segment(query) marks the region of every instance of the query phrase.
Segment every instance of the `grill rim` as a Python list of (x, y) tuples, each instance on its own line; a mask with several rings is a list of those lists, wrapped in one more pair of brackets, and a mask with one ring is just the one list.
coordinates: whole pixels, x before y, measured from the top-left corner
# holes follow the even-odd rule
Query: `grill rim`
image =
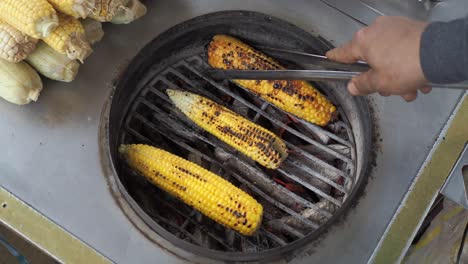
[[(357, 179), (355, 183), (356, 187), (349, 193), (349, 197), (327, 222), (309, 234), (284, 246), (254, 253), (242, 252), (231, 252), (219, 251), (194, 245), (177, 237), (155, 222), (138, 204), (130, 195), (121, 181), (116, 169), (115, 163), (117, 159), (115, 151), (118, 140), (111, 142), (112, 129), (118, 124), (117, 135), (124, 126), (125, 118), (131, 110), (132, 104), (126, 104), (124, 108), (115, 103), (116, 92), (131, 84), (140, 83), (137, 81), (153, 63), (146, 55), (166, 44), (168, 38), (174, 34), (179, 34), (186, 27), (193, 27), (193, 25), (207, 20), (224, 18), (228, 16), (248, 17), (252, 16), (265, 19), (269, 22), (285, 25), (316, 43), (318, 42), (322, 45), (321, 50), (334, 47), (320, 36), (303, 30), (299, 27), (284, 20), (261, 13), (250, 11), (234, 10), (209, 13), (183, 22), (172, 27), (156, 37), (143, 48), (139, 52), (121, 74), (113, 81), (113, 88), (102, 114), (100, 135), (101, 159), (108, 179), (111, 184), (110, 189), (113, 195), (128, 218), (146, 237), (161, 246), (161, 241), (153, 239), (154, 235), (169, 243), (177, 249), (189, 254), (189, 261), (195, 253), (199, 257), (232, 262), (268, 261), (280, 258), (288, 259), (294, 257), (298, 252), (319, 239), (333, 226), (346, 216), (350, 208), (356, 205), (363, 193), (372, 170), (372, 157), (361, 157), (363, 166), (360, 175), (355, 175)], [(359, 124), (363, 130), (367, 130), (371, 138), (365, 137), (363, 146), (371, 156), (374, 144), (374, 127), (371, 112), (371, 106), (365, 98), (353, 98), (358, 111), (358, 115), (365, 118), (359, 119)], [(147, 226), (143, 229), (134, 218), (133, 212)], [(133, 93), (131, 98), (126, 98), (127, 102), (134, 102), (140, 93)], [(120, 114), (115, 114), (115, 107), (121, 108)], [(116, 123), (114, 119), (121, 119)], [(151, 236), (145, 232), (152, 232)], [(118, 135), (113, 138), (119, 139)]]

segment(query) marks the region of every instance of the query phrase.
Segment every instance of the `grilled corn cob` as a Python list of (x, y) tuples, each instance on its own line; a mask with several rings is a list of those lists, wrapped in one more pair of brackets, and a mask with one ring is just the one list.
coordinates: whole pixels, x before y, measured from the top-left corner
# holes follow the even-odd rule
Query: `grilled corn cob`
[(5, 22), (0, 21), (0, 58), (6, 60), (10, 62), (19, 62), (25, 59), (36, 47), (37, 39), (35, 39), (26, 35)]
[(195, 208), (205, 215), (217, 222), (223, 225), (233, 229), (244, 235), (252, 235), (259, 227), (262, 219), (263, 207), (252, 197), (229, 182), (217, 175), (201, 167), (196, 164), (165, 151), (148, 145), (121, 145), (119, 151), (124, 157), (127, 163), (136, 171), (145, 177), (157, 186), (180, 199), (187, 204)]
[(36, 50), (28, 56), (26, 60), (29, 64), (35, 68), (39, 73), (50, 79), (60, 81), (66, 82), (70, 82), (74, 80), (78, 72), (80, 65), (76, 60), (69, 59), (66, 55), (59, 53), (46, 44), (44, 42), (40, 41), (37, 46)]
[[(245, 88), (250, 90), (259, 95), (264, 99), (284, 110), (298, 117), (318, 125), (325, 126), (333, 117), (336, 109), (328, 99), (307, 82), (303, 81), (291, 81), (251, 80), (234, 80), (234, 82)], [(232, 37), (224, 35), (215, 35), (208, 49), (208, 62), (212, 67), (222, 69), (255, 70), (265, 70), (284, 69), (281, 65), (274, 60), (248, 46), (244, 43)]]
[(39, 95), (42, 90), (43, 86), (41, 79), (34, 69), (32, 69), (26, 62), (13, 63), (0, 59), (0, 97), (1, 97), (10, 102), (15, 104), (22, 105), (27, 104), (38, 99)]
[(118, 10), (114, 17), (112, 18), (111, 23), (118, 24), (128, 24), (140, 18), (146, 14), (147, 13), (147, 9), (145, 5), (141, 2), (138, 0), (130, 0), (127, 4)]
[(56, 10), (60, 11), (65, 14), (72, 16), (76, 18), (86, 18), (91, 12), (95, 5), (95, 0), (48, 0)]
[(122, 9), (128, 1), (129, 0), (95, 0), (95, 3), (94, 10), (90, 15), (90, 17), (99, 21), (104, 22), (110, 22), (120, 9)]
[(0, 0), (0, 19), (26, 34), (35, 38), (42, 38), (48, 36), (58, 25), (58, 19), (55, 11), (51, 5), (45, 0)]
[(79, 20), (67, 15), (59, 14), (59, 26), (47, 37), (43, 39), (47, 44), (60, 53), (65, 54), (72, 60), (78, 59), (78, 60), (82, 61), (91, 54), (92, 50), (90, 45), (86, 39), (84, 28)]
[(276, 135), (264, 128), (248, 120), (226, 108), (206, 98), (192, 93), (173, 90), (167, 90), (167, 93), (177, 108), (181, 110), (184, 114), (198, 125), (229, 145), (256, 161), (267, 168), (276, 169), (280, 166), (281, 162), (287, 157), (287, 149), (285, 143)]

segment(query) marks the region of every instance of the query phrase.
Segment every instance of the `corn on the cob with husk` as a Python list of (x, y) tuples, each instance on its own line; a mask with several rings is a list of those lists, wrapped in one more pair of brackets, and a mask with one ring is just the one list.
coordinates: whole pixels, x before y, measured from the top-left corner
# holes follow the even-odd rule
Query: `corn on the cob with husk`
[(274, 169), (278, 168), (283, 160), (288, 156), (286, 145), (280, 138), (273, 133), (226, 108), (210, 100), (199, 95), (187, 92), (167, 89), (167, 93), (174, 104), (174, 105), (190, 119), (198, 125), (221, 140), (267, 168)]
[(25, 59), (35, 48), (38, 40), (27, 35), (21, 32), (12, 26), (0, 20), (0, 58), (8, 61), (17, 63)]
[(102, 23), (96, 20), (89, 18), (86, 19), (81, 22), (83, 26), (85, 31), (86, 38), (91, 45), (95, 44), (95, 43), (101, 41), (104, 36), (104, 31), (102, 27)]
[[(336, 110), (335, 106), (323, 95), (307, 82), (303, 81), (292, 81), (280, 80), (276, 81), (266, 80), (234, 80), (234, 82), (247, 89), (252, 91), (260, 96), (264, 99), (291, 114), (315, 124), (323, 126), (330, 122), (334, 117)], [(266, 70), (285, 69), (279, 63), (263, 54), (237, 39), (224, 35), (215, 35), (208, 48), (208, 62), (212, 67), (222, 69), (253, 70)]]
[(31, 68), (28, 64), (24, 62), (14, 63), (3, 60), (0, 59), (0, 97), (14, 104), (23, 105), (37, 100), (43, 87), (42, 80), (35, 70)]
[(0, 0), (0, 19), (24, 33), (35, 38), (43, 38), (48, 36), (58, 25), (58, 19), (55, 9), (45, 0)]
[(77, 59), (83, 62), (85, 58), (91, 54), (92, 50), (91, 46), (86, 39), (85, 31), (80, 21), (77, 19), (70, 16), (59, 13), (59, 26), (47, 37), (43, 39), (47, 44), (60, 53), (65, 54), (71, 59), (73, 60)]
[(138, 0), (129, 0), (129, 2), (119, 9), (113, 18), (112, 17), (111, 23), (118, 24), (128, 24), (140, 18), (146, 14), (147, 13), (147, 9), (145, 5), (141, 2)]
[(48, 0), (49, 2), (56, 10), (68, 15), (72, 16), (76, 18), (86, 18), (92, 11), (95, 5), (95, 0)]
[(225, 226), (235, 230), (244, 235), (252, 235), (260, 226), (262, 219), (263, 209), (262, 205), (249, 195), (221, 177), (203, 168), (198, 165), (161, 149), (146, 145), (121, 145), (119, 150), (130, 167), (160, 188), (175, 196), (187, 204), (193, 207), (208, 217)]
[(65, 55), (58, 52), (46, 44), (44, 42), (40, 41), (37, 46), (36, 50), (28, 56), (26, 60), (29, 64), (35, 68), (39, 73), (48, 78), (54, 80), (66, 82), (70, 82), (74, 80), (79, 70), (80, 65), (78, 61), (72, 60)]
[(95, 0), (95, 5), (93, 11), (90, 15), (90, 17), (97, 20), (101, 22), (110, 22), (113, 18), (119, 11), (120, 9), (124, 7), (128, 0)]

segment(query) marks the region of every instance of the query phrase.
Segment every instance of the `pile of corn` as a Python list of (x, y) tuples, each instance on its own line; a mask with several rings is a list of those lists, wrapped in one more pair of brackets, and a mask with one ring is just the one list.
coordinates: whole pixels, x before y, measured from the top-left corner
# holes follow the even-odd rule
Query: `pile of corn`
[(92, 44), (98, 41), (103, 37), (102, 22), (110, 22), (116, 24), (127, 24), (141, 17), (146, 14), (146, 7), (138, 0), (0, 0), (0, 97), (15, 104), (23, 105), (37, 100), (43, 87), (42, 81), (39, 74), (53, 80), (68, 82), (74, 81), (81, 64), (92, 52)]

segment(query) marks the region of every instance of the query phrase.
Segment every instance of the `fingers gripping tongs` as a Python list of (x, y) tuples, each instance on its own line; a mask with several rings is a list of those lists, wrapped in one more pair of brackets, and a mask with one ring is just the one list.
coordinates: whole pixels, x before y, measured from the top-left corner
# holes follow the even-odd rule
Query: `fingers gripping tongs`
[[(220, 80), (228, 79), (259, 80), (295, 80), (318, 81), (338, 81), (342, 80), (347, 81), (371, 68), (367, 63), (360, 61), (353, 64), (346, 64), (333, 61), (324, 56), (287, 50), (267, 47), (256, 47), (271, 57), (295, 63), (298, 63), (306, 69), (276, 70), (220, 70), (214, 69), (207, 72), (212, 78)], [(429, 83), (428, 86), (435, 88), (464, 89), (468, 89), (468, 82), (453, 84), (437, 84)]]

